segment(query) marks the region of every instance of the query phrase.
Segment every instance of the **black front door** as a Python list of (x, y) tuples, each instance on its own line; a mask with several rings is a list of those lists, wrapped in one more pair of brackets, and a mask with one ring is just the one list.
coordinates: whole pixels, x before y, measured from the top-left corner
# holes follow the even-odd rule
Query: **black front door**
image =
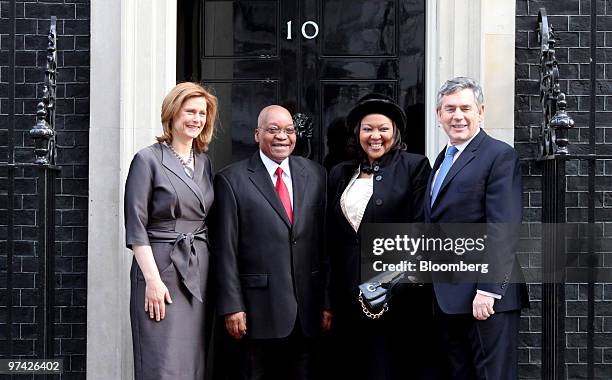
[[(309, 147), (302, 142), (298, 147), (299, 152), (329, 166), (344, 157), (345, 135), (344, 117), (356, 100), (367, 93), (374, 91), (391, 96), (405, 109), (409, 119), (406, 140), (410, 151), (424, 153), (425, 0), (234, 0), (182, 1), (193, 4), (186, 9), (179, 6), (179, 79), (199, 79), (214, 90), (219, 99), (220, 124), (210, 152), (217, 169), (237, 160), (250, 156), (256, 149), (253, 133), (259, 111), (268, 104), (281, 104), (294, 113), (300, 111), (313, 119), (314, 133)], [(199, 60), (189, 54), (197, 50)], [(201, 17), (195, 21), (194, 12)]]

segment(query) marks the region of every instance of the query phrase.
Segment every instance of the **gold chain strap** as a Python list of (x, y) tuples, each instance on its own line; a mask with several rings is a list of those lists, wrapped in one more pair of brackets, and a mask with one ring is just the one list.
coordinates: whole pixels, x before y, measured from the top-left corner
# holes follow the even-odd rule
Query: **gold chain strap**
[(384, 313), (388, 310), (388, 307), (386, 303), (384, 305), (382, 309), (377, 313), (372, 313), (367, 307), (364, 301), (363, 300), (362, 291), (360, 290), (359, 294), (358, 299), (361, 304), (362, 309), (364, 313), (368, 318), (373, 319), (378, 319), (382, 317)]

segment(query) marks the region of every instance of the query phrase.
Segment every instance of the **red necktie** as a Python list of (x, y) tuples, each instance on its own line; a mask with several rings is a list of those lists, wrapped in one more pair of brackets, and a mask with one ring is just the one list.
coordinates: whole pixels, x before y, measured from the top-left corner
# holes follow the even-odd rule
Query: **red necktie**
[(275, 187), (279, 197), (284, 207), (289, 220), (292, 224), (292, 211), (291, 202), (288, 190), (282, 178), (283, 171), (279, 165), (276, 171), (277, 179)]

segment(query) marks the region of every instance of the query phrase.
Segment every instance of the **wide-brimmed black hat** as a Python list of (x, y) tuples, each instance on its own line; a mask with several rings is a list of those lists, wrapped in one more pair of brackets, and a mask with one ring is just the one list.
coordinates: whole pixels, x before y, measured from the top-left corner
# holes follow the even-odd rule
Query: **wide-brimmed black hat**
[(390, 118), (395, 124), (401, 134), (404, 134), (407, 122), (406, 116), (404, 112), (390, 97), (377, 93), (371, 93), (362, 97), (352, 109), (347, 116), (346, 120), (349, 130), (353, 129), (360, 123), (364, 116), (371, 114), (382, 114)]

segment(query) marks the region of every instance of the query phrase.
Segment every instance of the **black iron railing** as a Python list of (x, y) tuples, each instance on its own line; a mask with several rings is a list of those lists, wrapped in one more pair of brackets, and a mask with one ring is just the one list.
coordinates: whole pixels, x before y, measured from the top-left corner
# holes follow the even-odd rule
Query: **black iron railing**
[[(7, 358), (14, 358), (22, 354), (16, 350), (16, 340), (13, 334), (14, 324), (16, 320), (14, 310), (16, 267), (20, 266), (15, 260), (20, 256), (15, 247), (16, 226), (21, 229), (23, 222), (18, 226), (15, 221), (21, 217), (17, 213), (26, 213), (22, 194), (16, 194), (16, 181), (26, 181), (31, 174), (35, 179), (36, 194), (26, 194), (31, 198), (37, 198), (37, 205), (27, 207), (36, 207), (34, 216), (36, 232), (35, 253), (38, 270), (34, 282), (37, 292), (34, 319), (36, 326), (36, 338), (34, 346), (34, 357), (42, 359), (54, 358), (54, 303), (55, 281), (55, 181), (60, 170), (56, 163), (55, 128), (57, 62), (57, 50), (56, 17), (53, 15), (48, 36), (47, 57), (42, 100), (37, 107), (36, 123), (29, 133), (34, 140), (34, 162), (15, 162), (15, 107), (10, 105), (15, 101), (14, 96), (9, 98), (8, 153), (6, 162), (0, 163), (0, 169), (6, 172), (6, 252), (6, 316), (5, 333), (7, 348), (4, 352)], [(9, 61), (9, 75), (15, 71), (14, 59)], [(14, 58), (15, 51), (13, 43), (10, 55)], [(14, 82), (9, 83), (9, 87), (14, 87)], [(16, 11), (10, 8), (8, 13)]]
[[(542, 223), (553, 228), (545, 228), (542, 232), (542, 274), (551, 274), (542, 280), (542, 379), (564, 379), (565, 367), (564, 353), (565, 341), (565, 291), (563, 273), (555, 270), (565, 259), (564, 243), (559, 240), (559, 232), (554, 226), (566, 222), (565, 207), (565, 194), (566, 184), (564, 156), (568, 154), (568, 142), (565, 138), (557, 145), (557, 131), (551, 121), (556, 120), (559, 127), (566, 129), (573, 126), (573, 122), (565, 112), (565, 95), (560, 91), (559, 72), (554, 48), (556, 42), (553, 29), (548, 20), (545, 9), (541, 9), (538, 16), (537, 33), (541, 51), (540, 62), (541, 69), (540, 82), (540, 99), (542, 106), (542, 121), (539, 138), (540, 158), (542, 162)], [(566, 118), (561, 120), (562, 114)]]
[[(591, 1), (591, 82), (588, 154), (572, 154), (569, 138), (569, 132), (574, 126), (574, 121), (566, 112), (566, 96), (560, 89), (560, 74), (555, 55), (555, 33), (544, 8), (539, 10), (537, 32), (541, 55), (540, 97), (542, 106), (542, 121), (539, 138), (539, 160), (542, 171), (542, 222), (545, 226), (542, 231), (542, 271), (543, 275), (542, 295), (542, 379), (550, 380), (567, 379), (564, 351), (566, 346), (565, 316), (566, 318), (565, 285), (566, 280), (564, 272), (556, 270), (567, 265), (566, 238), (561, 236), (562, 224), (567, 223), (566, 192), (567, 188), (566, 163), (576, 160), (579, 168), (581, 162), (587, 162), (587, 219), (578, 221), (592, 227), (595, 223), (596, 175), (596, 161), (612, 159), (611, 155), (597, 155), (595, 134), (596, 92), (596, 42), (595, 38), (597, 26), (595, 2)], [(585, 228), (588, 234), (586, 248), (580, 260), (587, 268), (587, 317), (586, 378), (594, 380), (595, 372), (594, 338), (595, 332), (595, 294), (594, 287), (597, 270), (597, 255), (595, 251), (595, 228)]]

